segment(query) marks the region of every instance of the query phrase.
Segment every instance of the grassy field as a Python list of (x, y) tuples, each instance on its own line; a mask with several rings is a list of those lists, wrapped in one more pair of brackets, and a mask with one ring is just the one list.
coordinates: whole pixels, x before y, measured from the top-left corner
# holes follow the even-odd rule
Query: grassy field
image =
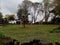
[(4, 33), (5, 35), (13, 38), (18, 40), (19, 42), (20, 40), (20, 44), (21, 43), (33, 40), (34, 39), (39, 39), (43, 42), (57, 42), (55, 41), (60, 42), (60, 34), (58, 33), (49, 33), (49, 31), (51, 31), (53, 29), (58, 27), (60, 25), (26, 25), (26, 28), (23, 28), (22, 25), (8, 25), (6, 26), (0, 26), (0, 31)]

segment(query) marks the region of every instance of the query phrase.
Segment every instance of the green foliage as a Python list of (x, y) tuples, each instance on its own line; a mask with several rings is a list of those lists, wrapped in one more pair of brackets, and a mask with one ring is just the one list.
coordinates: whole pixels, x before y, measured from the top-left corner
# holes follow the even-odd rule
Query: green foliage
[(15, 19), (14, 14), (8, 14), (7, 16), (6, 14), (6, 18), (9, 22), (9, 20), (14, 20)]
[(51, 21), (52, 24), (60, 24), (60, 18), (58, 17), (53, 17), (53, 19)]
[(3, 16), (1, 12), (0, 13), (0, 20), (1, 20)]
[(52, 12), (56, 15), (60, 15), (60, 0), (54, 0), (54, 3), (52, 4), (56, 4), (55, 7), (55, 8)]
[(23, 13), (24, 10), (23, 9), (19, 9), (17, 13), (18, 18), (21, 19), (24, 12)]
[(59, 15), (60, 17), (60, 5), (58, 5), (55, 7), (56, 8), (51, 11), (51, 12), (55, 14), (56, 16)]
[(51, 33), (60, 33), (60, 29), (56, 29), (51, 31), (49, 32)]
[(22, 16), (28, 16), (28, 10), (26, 9), (19, 9), (17, 13), (18, 18), (21, 19)]
[[(30, 2), (28, 0), (24, 0), (22, 3), (22, 5), (20, 5), (20, 6), (17, 13), (18, 19), (21, 19), (23, 22), (22, 18), (23, 19), (25, 20), (25, 24), (28, 23), (28, 7), (29, 7), (27, 3)], [(24, 15), (25, 18), (23, 18)]]
[(50, 33), (60, 33), (60, 27), (56, 28), (50, 31)]

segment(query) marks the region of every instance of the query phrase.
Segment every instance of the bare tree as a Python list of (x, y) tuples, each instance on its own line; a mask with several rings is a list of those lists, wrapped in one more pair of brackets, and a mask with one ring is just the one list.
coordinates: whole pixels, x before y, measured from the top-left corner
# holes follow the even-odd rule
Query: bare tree
[(45, 21), (47, 24), (50, 13), (49, 10), (50, 12), (49, 8), (52, 7), (53, 4), (51, 3), (54, 1), (48, 0), (44, 0), (44, 5), (45, 17)]

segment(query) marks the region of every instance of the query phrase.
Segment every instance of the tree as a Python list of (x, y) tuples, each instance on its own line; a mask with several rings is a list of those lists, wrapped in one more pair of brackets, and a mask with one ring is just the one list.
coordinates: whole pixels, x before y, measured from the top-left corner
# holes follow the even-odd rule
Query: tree
[(19, 20), (22, 18), (23, 10), (24, 9), (18, 9), (17, 15)]
[(18, 19), (21, 19), (23, 15), (24, 16), (25, 16), (27, 20), (28, 14), (28, 4), (27, 6), (28, 0), (24, 0), (20, 6), (19, 4), (19, 8), (17, 13)]
[[(53, 4), (55, 4), (55, 7), (51, 12), (55, 14), (54, 18), (56, 18), (56, 16), (60, 16), (60, 0), (54, 0)], [(56, 20), (55, 19), (55, 21), (56, 21)]]
[[(57, 25), (60, 21), (60, 0), (54, 0), (53, 4), (55, 4), (55, 7), (51, 12), (55, 14), (54, 19), (53, 17), (54, 22), (57, 22)], [(56, 16), (59, 16), (59, 18), (56, 18)], [(58, 28), (60, 29), (60, 25)]]
[(56, 4), (54, 11), (55, 16), (56, 15), (60, 15), (60, 0), (54, 0), (54, 4)]
[(44, 0), (44, 4), (45, 16), (45, 22), (47, 22), (48, 18), (48, 4), (49, 4), (48, 0)]
[(3, 16), (1, 12), (0, 13), (0, 25), (4, 24), (3, 23)]
[(4, 26), (4, 25), (8, 23), (8, 21), (4, 18), (3, 17), (2, 13), (0, 11), (0, 24)]
[(1, 12), (0, 13), (0, 20), (1, 20), (3, 16)]
[(28, 23), (28, 11), (29, 5), (26, 3), (30, 2), (28, 0), (24, 0), (20, 6), (19, 4), (19, 8), (17, 14), (17, 15), (20, 20), (22, 20), (23, 24), (24, 28), (25, 26), (25, 24)]
[(14, 16), (16, 15), (12, 14), (8, 14), (7, 13), (6, 18), (8, 21), (15, 20), (15, 17)]
[[(31, 11), (30, 9), (30, 14), (32, 18), (32, 21), (30, 21), (36, 23), (37, 17), (39, 13), (41, 10), (38, 8), (42, 7), (40, 5), (42, 4), (38, 2), (34, 2), (36, 3), (32, 3), (31, 7), (30, 5)], [(40, 6), (41, 7), (39, 7), (39, 6)], [(32, 12), (32, 10), (33, 10), (33, 11)]]
[(45, 17), (45, 21), (47, 24), (48, 21), (48, 17), (49, 19), (50, 12), (49, 8), (53, 6), (52, 1), (50, 0), (44, 0), (44, 5)]
[(34, 12), (33, 16), (34, 24), (36, 21), (36, 17), (38, 17), (34, 14), (36, 14), (39, 3), (37, 2), (35, 3), (33, 3)]
[(60, 17), (56, 17), (52, 19), (51, 22), (51, 23), (56, 24), (60, 24)]

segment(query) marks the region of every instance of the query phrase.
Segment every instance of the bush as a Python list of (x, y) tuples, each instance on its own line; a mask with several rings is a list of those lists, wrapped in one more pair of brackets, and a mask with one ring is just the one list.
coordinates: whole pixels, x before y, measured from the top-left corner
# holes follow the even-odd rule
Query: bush
[(59, 27), (57, 28), (56, 28), (49, 32), (52, 33), (60, 33), (60, 27)]

